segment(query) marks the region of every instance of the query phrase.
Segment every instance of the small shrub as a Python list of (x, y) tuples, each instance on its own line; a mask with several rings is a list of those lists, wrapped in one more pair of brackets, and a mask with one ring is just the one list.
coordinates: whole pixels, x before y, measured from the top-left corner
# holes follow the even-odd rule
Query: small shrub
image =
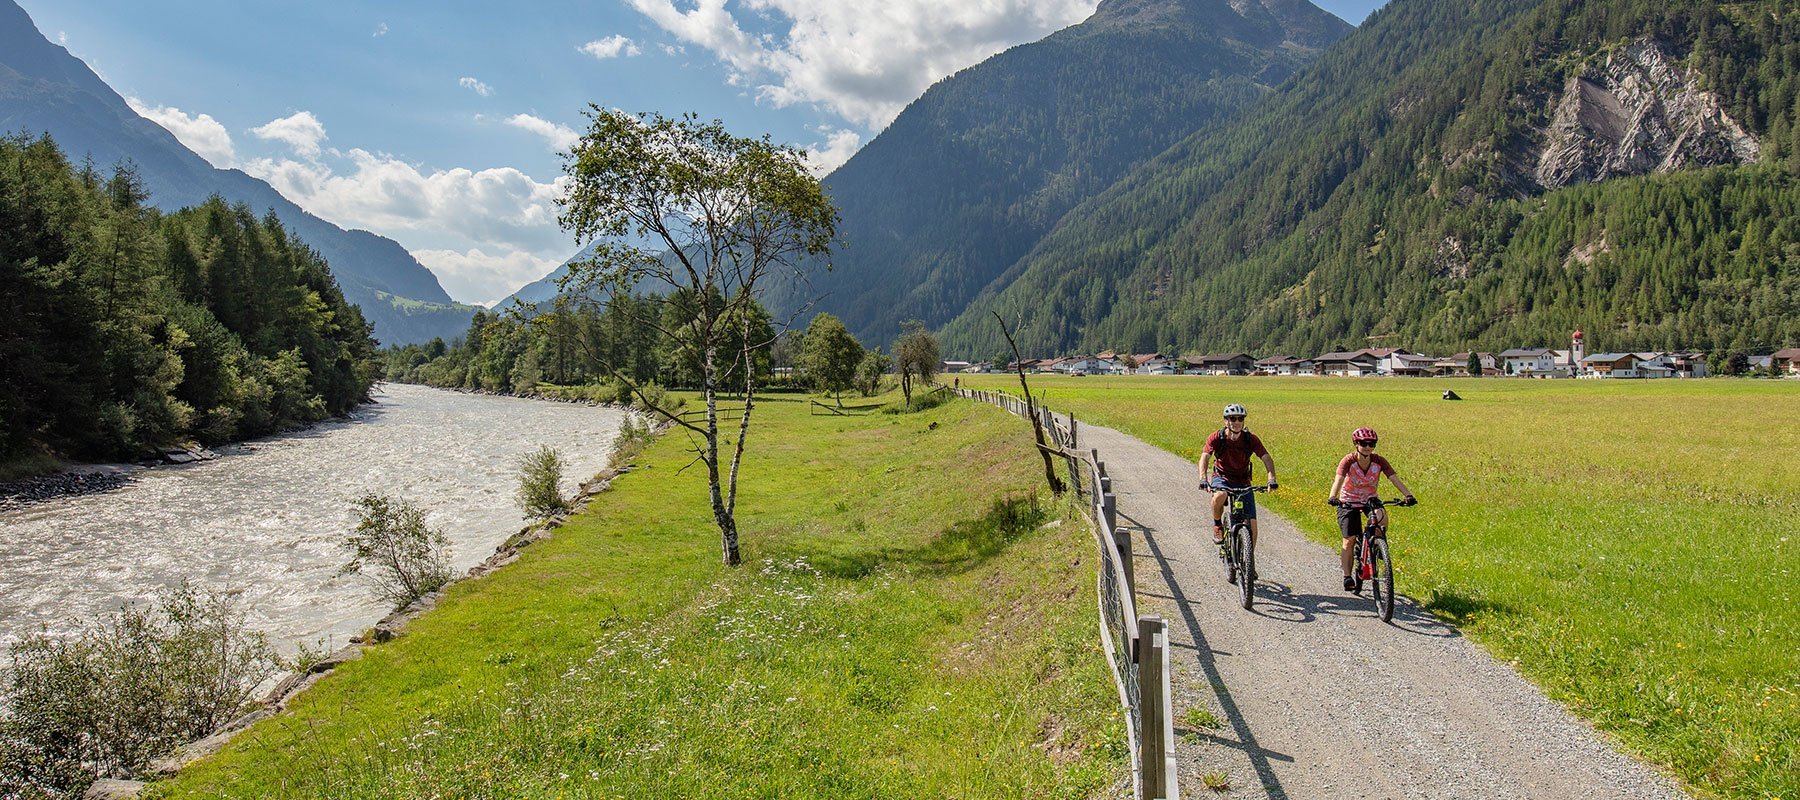
[(939, 387), (934, 391), (914, 393), (909, 401), (904, 399), (897, 399), (882, 407), (882, 412), (886, 414), (902, 414), (915, 413), (940, 406), (950, 401), (956, 396), (945, 387)]
[(647, 419), (639, 414), (628, 414), (621, 422), (619, 432), (615, 438), (609, 460), (609, 466), (616, 469), (632, 461), (655, 439), (654, 432)]
[(565, 464), (559, 452), (545, 444), (537, 450), (523, 456), (519, 463), (519, 484), (514, 499), (527, 518), (546, 519), (555, 514), (566, 510), (570, 507), (559, 491)]
[(1182, 722), (1189, 728), (1219, 729), (1222, 724), (1210, 710), (1198, 707), (1190, 707), (1183, 713)]
[(443, 533), (427, 527), (422, 510), (405, 501), (369, 492), (354, 502), (361, 517), (343, 546), (353, 555), (338, 574), (357, 574), (365, 579), (378, 597), (401, 607), (446, 584), (451, 577), (446, 550), (448, 542)]
[(1201, 778), (1203, 785), (1215, 792), (1227, 792), (1231, 790), (1229, 774), (1221, 770), (1214, 770), (1203, 774)]
[(127, 605), (70, 641), (34, 633), (11, 646), (9, 671), (0, 704), (0, 798), (78, 796), (97, 778), (139, 776), (153, 759), (186, 742), (202, 738), (243, 711), (253, 687), (274, 670), (278, 661), (263, 636), (248, 630), (243, 616), (224, 595), (202, 592), (186, 584), (167, 591), (154, 606)]

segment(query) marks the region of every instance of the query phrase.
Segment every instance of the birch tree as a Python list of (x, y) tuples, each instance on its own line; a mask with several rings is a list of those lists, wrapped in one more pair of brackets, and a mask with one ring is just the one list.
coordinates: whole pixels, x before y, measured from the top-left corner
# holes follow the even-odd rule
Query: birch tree
[[(645, 404), (691, 434), (697, 459), (707, 467), (710, 506), (721, 536), (725, 565), (741, 563), (735, 512), (739, 473), (754, 408), (755, 355), (772, 344), (753, 334), (757, 294), (772, 278), (799, 277), (805, 264), (827, 263), (839, 213), (806, 167), (802, 151), (768, 139), (734, 137), (718, 121), (702, 122), (692, 114), (670, 119), (657, 114), (631, 114), (590, 105), (588, 129), (565, 159), (566, 184), (558, 222), (582, 244), (596, 243), (590, 259), (573, 264), (564, 291), (572, 285), (619, 294), (641, 289), (672, 289), (671, 296), (697, 299), (693, 315), (678, 314), (673, 328), (661, 314), (642, 321), (699, 352), (699, 380), (705, 415), (699, 422), (657, 406), (634, 382), (615, 372), (614, 376)], [(719, 398), (735, 390), (744, 402), (728, 453), (722, 452)]]

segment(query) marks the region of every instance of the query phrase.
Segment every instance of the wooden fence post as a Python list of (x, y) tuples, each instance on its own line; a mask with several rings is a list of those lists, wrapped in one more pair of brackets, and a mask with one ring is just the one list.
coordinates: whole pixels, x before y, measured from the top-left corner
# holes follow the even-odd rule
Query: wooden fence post
[(1129, 529), (1122, 527), (1114, 528), (1113, 534), (1115, 546), (1120, 556), (1126, 581), (1126, 591), (1132, 592), (1135, 599), (1135, 570), (1133, 560), (1133, 544)]
[(1116, 527), (1116, 498), (1112, 491), (1110, 478), (1102, 476), (1102, 498), (1101, 505), (1104, 518), (1103, 522), (1106, 529), (1110, 530)]
[(1167, 667), (1168, 657), (1167, 624), (1161, 617), (1149, 616), (1138, 619), (1140, 649), (1138, 654), (1140, 727), (1139, 770), (1143, 797), (1159, 800), (1176, 797), (1178, 790), (1172, 755), (1172, 699), (1169, 695)]

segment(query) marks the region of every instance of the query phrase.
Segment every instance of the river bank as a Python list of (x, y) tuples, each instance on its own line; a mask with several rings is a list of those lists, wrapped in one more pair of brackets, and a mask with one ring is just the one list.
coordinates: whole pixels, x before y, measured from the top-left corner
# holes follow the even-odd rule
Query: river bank
[(254, 626), (290, 650), (296, 641), (338, 646), (389, 610), (367, 597), (355, 579), (336, 575), (343, 560), (341, 537), (354, 523), (351, 501), (367, 491), (406, 498), (426, 509), (429, 524), (450, 536), (452, 568), (471, 568), (520, 527), (523, 517), (512, 504), (517, 458), (543, 444), (559, 448), (569, 460), (564, 494), (604, 467), (624, 413), (609, 409), (460, 394), (391, 383), (348, 419), (324, 422), (305, 430), (218, 448), (222, 459), (175, 469), (139, 470), (126, 485), (101, 495), (61, 496), (0, 513), (8, 533), (9, 557), (0, 564), (0, 645), (39, 627), (59, 636), (77, 631), (85, 621), (184, 581), (235, 594)]
[(781, 398), (761, 402), (738, 505), (746, 564), (722, 568), (701, 470), (681, 468), (693, 459), (682, 436), (652, 443), (634, 471), (507, 568), (452, 588), (400, 636), (339, 667), (292, 703), (281, 717), (256, 724), (216, 753), (148, 791), (151, 797), (365, 797), (388, 796), (547, 797), (687, 796), (698, 786), (715, 797), (1091, 797), (1116, 795), (1127, 754), (1113, 686), (1094, 637), (1092, 534), (1038, 497), (1027, 430), (997, 410), (959, 403), (907, 416), (810, 417), (804, 400)]

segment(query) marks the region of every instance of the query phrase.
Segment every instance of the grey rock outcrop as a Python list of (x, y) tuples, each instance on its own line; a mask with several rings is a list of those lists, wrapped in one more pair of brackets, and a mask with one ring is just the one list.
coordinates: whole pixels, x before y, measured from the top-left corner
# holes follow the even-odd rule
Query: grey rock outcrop
[(1604, 65), (1583, 70), (1566, 82), (1549, 125), (1541, 133), (1539, 151), (1532, 177), (1544, 189), (1697, 166), (1754, 162), (1760, 155), (1759, 141), (1727, 113), (1718, 96), (1700, 87), (1699, 75), (1681, 64), (1658, 42), (1640, 39), (1609, 54)]
[(145, 786), (144, 782), (116, 779), (101, 779), (92, 784), (82, 796), (82, 800), (125, 800), (138, 797)]

